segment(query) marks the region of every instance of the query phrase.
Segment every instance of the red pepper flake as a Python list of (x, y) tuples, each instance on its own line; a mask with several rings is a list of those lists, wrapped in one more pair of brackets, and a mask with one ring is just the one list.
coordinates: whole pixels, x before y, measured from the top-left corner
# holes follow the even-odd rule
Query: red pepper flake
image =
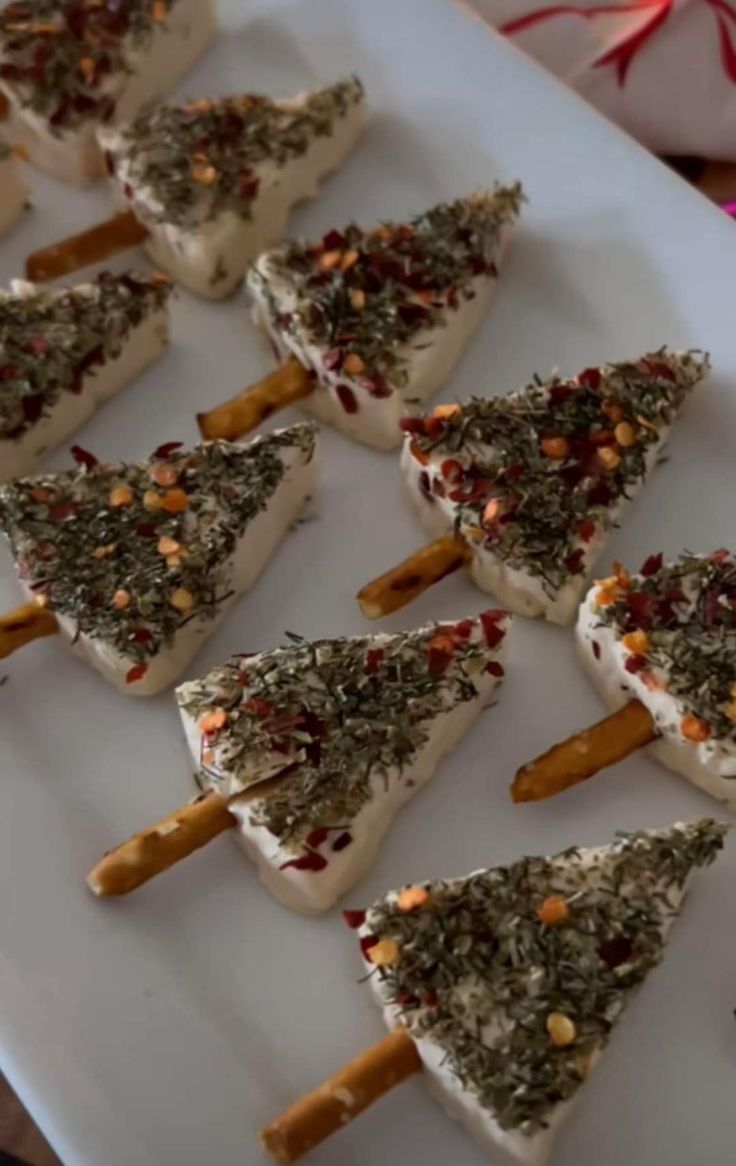
[(365, 662), (365, 672), (370, 675), (375, 674), (378, 670), (380, 664), (384, 657), (384, 651), (381, 649), (368, 649), (366, 653)]
[(329, 832), (328, 828), (324, 827), (317, 827), (310, 832), (306, 839), (306, 845), (311, 848), (319, 848), (327, 839)]
[(26, 347), (29, 352), (36, 356), (45, 356), (51, 347), (47, 339), (43, 337), (35, 337), (28, 340)]
[(432, 489), (435, 495), (439, 497), (444, 497), (446, 492), (445, 487), (443, 483), (439, 477), (436, 477), (433, 481), (432, 485)]
[(134, 631), (131, 636), (132, 641), (136, 643), (148, 643), (152, 642), (154, 638), (153, 633), (150, 629), (144, 628), (139, 628)]
[(592, 652), (596, 660), (600, 660), (601, 653), (600, 644), (596, 641), (591, 641), (591, 646)]
[(323, 237), (322, 244), (324, 251), (342, 250), (345, 245), (345, 236), (339, 231), (333, 228)]
[(601, 373), (599, 368), (591, 367), (582, 371), (577, 378), (579, 385), (595, 390), (599, 389), (601, 382)]
[(443, 649), (430, 645), (428, 649), (428, 671), (432, 677), (439, 677), (445, 673), (451, 662), (451, 653)]
[(564, 561), (564, 565), (570, 574), (581, 574), (583, 571), (583, 566), (584, 552), (582, 548), (578, 548), (566, 557)]
[(153, 452), (152, 459), (165, 459), (169, 457), (174, 453), (183, 447), (183, 442), (169, 442), (161, 445)]
[(339, 347), (334, 347), (326, 352), (323, 358), (323, 366), (327, 371), (331, 371), (339, 367), (342, 361), (343, 355), (342, 351)]
[(393, 395), (393, 389), (382, 377), (376, 377), (372, 378), (362, 378), (360, 382), (362, 386), (370, 395), (376, 399), (386, 399)]
[(426, 993), (422, 1002), (424, 1007), (435, 1007), (438, 1002), (438, 994), (436, 990), (432, 989)]
[(298, 870), (314, 872), (318, 872), (326, 868), (328, 864), (327, 859), (316, 851), (308, 851), (297, 858), (291, 860), (281, 865), (279, 869), (284, 870), (291, 868)]
[(640, 570), (640, 574), (645, 577), (649, 577), (657, 573), (663, 567), (663, 555), (660, 551), (660, 553), (647, 557)]
[(608, 506), (612, 499), (612, 494), (610, 488), (602, 481), (595, 484), (587, 493), (587, 500), (590, 506)]
[(620, 935), (602, 942), (598, 949), (599, 958), (612, 970), (629, 961), (633, 951), (633, 942), (625, 935)]
[(437, 416), (431, 416), (425, 419), (425, 432), (428, 437), (433, 440), (437, 438), (443, 434), (445, 426), (443, 417)]
[(246, 701), (244, 705), (245, 709), (254, 713), (259, 717), (264, 718), (272, 715), (273, 711), (273, 705), (269, 702), (260, 698), (254, 697)]
[(648, 664), (647, 658), (640, 654), (633, 654), (628, 656), (625, 662), (625, 668), (627, 672), (634, 674), (642, 671), (647, 668)]
[(655, 611), (656, 601), (653, 596), (648, 595), (643, 592), (629, 591), (626, 595), (625, 602), (634, 625), (645, 629), (651, 627)]
[(585, 519), (578, 523), (577, 530), (579, 537), (586, 543), (590, 542), (594, 535), (596, 530), (595, 522), (591, 519)]
[(501, 664), (492, 660), (486, 665), (485, 670), (488, 674), (501, 679), (505, 674), (505, 670)]
[(505, 635), (505, 629), (498, 626), (499, 621), (505, 619), (507, 613), (500, 609), (490, 609), (481, 613), (479, 617), (484, 633), (487, 644), (490, 648), (494, 648), (501, 642)]
[(353, 839), (352, 835), (346, 831), (340, 834), (334, 841), (332, 844), (332, 848), (333, 852), (338, 852), (343, 850), (352, 843)]
[(135, 526), (135, 533), (140, 537), (149, 538), (156, 537), (158, 532), (156, 526), (151, 523), (142, 523)]
[(369, 934), (364, 936), (360, 937), (360, 946), (361, 952), (365, 958), (369, 952), (380, 941), (376, 935)]
[(455, 459), (447, 459), (442, 462), (441, 469), (442, 476), (448, 481), (454, 484), (461, 482), (465, 475), (464, 469), (461, 463)]
[(48, 513), (49, 520), (53, 522), (59, 522), (71, 517), (75, 516), (78, 510), (78, 504), (72, 500), (67, 502), (57, 503), (51, 506)]
[(424, 418), (408, 416), (400, 418), (399, 427), (403, 432), (410, 434), (425, 434), (425, 427)]
[(78, 445), (72, 445), (70, 452), (76, 463), (87, 471), (94, 469), (99, 463), (98, 459), (88, 451)]
[(473, 621), (470, 619), (466, 619), (458, 622), (453, 629), (453, 634), (461, 639), (465, 640), (469, 638), (472, 632), (473, 626)]
[(645, 370), (654, 376), (662, 378), (672, 382), (676, 382), (676, 376), (673, 370), (666, 364), (662, 362), (649, 360), (643, 360), (642, 363)]
[(127, 684), (132, 684), (142, 679), (146, 674), (148, 670), (148, 663), (140, 663), (130, 668), (126, 675), (125, 679)]
[(711, 553), (709, 557), (711, 561), (720, 564), (730, 561), (731, 557), (731, 552), (726, 549), (722, 548)]
[(364, 924), (366, 917), (366, 911), (362, 910), (353, 910), (347, 909), (342, 912), (343, 918), (348, 927), (352, 929), (358, 929)]
[(349, 414), (356, 414), (359, 409), (358, 402), (354, 392), (348, 385), (341, 383), (336, 386), (336, 394), (345, 412)]
[(561, 385), (554, 385), (550, 388), (549, 395), (550, 405), (555, 406), (563, 404), (571, 397), (575, 390), (572, 386), (560, 384)]

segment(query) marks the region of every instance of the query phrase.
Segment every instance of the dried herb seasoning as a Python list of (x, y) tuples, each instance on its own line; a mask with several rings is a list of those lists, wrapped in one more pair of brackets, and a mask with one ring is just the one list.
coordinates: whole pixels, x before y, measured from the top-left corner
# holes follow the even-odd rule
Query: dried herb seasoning
[(117, 358), (131, 332), (152, 312), (162, 309), (171, 294), (171, 284), (165, 277), (128, 274), (117, 277), (104, 272), (91, 283), (60, 291), (38, 290), (31, 285), (22, 285), (16, 291), (0, 292), (0, 440), (18, 440), (53, 408), (65, 392), (77, 394), (83, 391), (83, 381), (109, 360)]
[(131, 71), (130, 62), (132, 54), (146, 51), (156, 26), (165, 23), (177, 0), (108, 0), (98, 3), (93, 0), (18, 0), (0, 9), (0, 81), (19, 104), (44, 117), (54, 133), (76, 129), (88, 120), (107, 121), (112, 116), (122, 80)]
[(290, 778), (252, 806), (252, 822), (266, 827), (285, 846), (300, 850), (305, 861), (318, 846), (313, 833), (329, 832), (332, 848), (341, 849), (358, 812), (370, 800), (377, 785), (399, 782), (403, 772), (426, 743), (432, 722), (439, 714), (478, 696), (477, 677), (486, 670), (497, 677), (504, 673), (496, 658), (506, 630), (506, 612), (490, 611), (478, 619), (438, 625), (395, 636), (345, 638), (313, 641), (294, 639), (288, 647), (250, 657), (240, 657), (179, 690), (180, 706), (205, 729), (200, 780), (229, 798), (276, 772), (293, 769)]
[(199, 225), (226, 211), (250, 219), (252, 204), (258, 193), (264, 166), (278, 169), (305, 153), (316, 139), (331, 136), (338, 121), (363, 100), (363, 88), (358, 78), (352, 77), (306, 96), (303, 101), (277, 102), (255, 94), (222, 99), (193, 101), (185, 105), (159, 107), (141, 115), (106, 141), (108, 167), (122, 179), (126, 193), (145, 219), (183, 227)]
[[(523, 198), (521, 186), (516, 184), (437, 206), (407, 223), (383, 223), (369, 231), (353, 223), (339, 231), (330, 231), (318, 245), (294, 241), (269, 252), (267, 264), (253, 270), (250, 280), (260, 283), (277, 326), (304, 346), (315, 345), (323, 349), (324, 368), (358, 378), (373, 395), (382, 396), (407, 385), (412, 342), (420, 340), (426, 330), (447, 325), (453, 312), (476, 294), (479, 277), (495, 277), (501, 231), (517, 218)], [(297, 303), (293, 311), (282, 312), (269, 284), (275, 278)]]
[(177, 632), (190, 620), (211, 620), (231, 593), (231, 559), (239, 539), (252, 519), (264, 510), (286, 471), (284, 452), (297, 447), (309, 461), (315, 448), (315, 428), (307, 424), (269, 435), (246, 446), (214, 441), (183, 451), (176, 442), (158, 449), (150, 461), (133, 464), (104, 464), (75, 447), (81, 470), (22, 479), (0, 488), (0, 524), (8, 537), (20, 578), (53, 612), (71, 621), (79, 633), (103, 642), (132, 664), (129, 682), (142, 678), (149, 658), (171, 645)]
[(663, 564), (662, 555), (650, 556), (643, 565), (640, 574), (632, 576), (622, 570), (603, 589), (605, 601), (598, 606), (600, 626), (613, 628), (628, 650), (625, 667), (632, 673), (640, 673), (646, 684), (658, 690), (666, 690), (697, 723), (698, 739), (702, 741), (712, 736), (736, 745), (736, 561), (731, 553), (721, 549), (708, 556), (686, 553), (672, 563)]
[(455, 526), (471, 541), (513, 567), (539, 578), (547, 594), (554, 596), (570, 577), (586, 573), (586, 546), (614, 527), (619, 506), (645, 481), (667, 432), (690, 389), (703, 377), (709, 366), (707, 356), (696, 352), (674, 353), (661, 349), (636, 361), (584, 370), (576, 379), (536, 380), (520, 392), (488, 399), (474, 399), (462, 407), (441, 406), (436, 415), (406, 419), (402, 424), (409, 436), (412, 451), (425, 468), (424, 495), (441, 495), (454, 504)]
[[(369, 960), (379, 941), (389, 957), (373, 972), (381, 977), (381, 996), (396, 1005), (413, 1037), (430, 1039), (442, 1048), (451, 1071), (503, 1128), (530, 1135), (546, 1126), (558, 1104), (574, 1096), (631, 995), (662, 956), (667, 925), (678, 913), (680, 894), (693, 868), (710, 864), (720, 850), (727, 827), (708, 819), (663, 830), (623, 835), (614, 845), (590, 850), (571, 848), (552, 858), (528, 858), (459, 879), (421, 884), (427, 895), (391, 895), (365, 913), (350, 913), (349, 924), (361, 927), (361, 947)], [(547, 907), (563, 903), (547, 925)]]

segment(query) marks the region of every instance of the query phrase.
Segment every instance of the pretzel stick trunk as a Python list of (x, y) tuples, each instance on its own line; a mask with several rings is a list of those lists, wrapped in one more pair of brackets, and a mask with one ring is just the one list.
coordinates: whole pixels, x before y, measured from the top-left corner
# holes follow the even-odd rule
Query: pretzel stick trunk
[(28, 603), (0, 618), (0, 659), (7, 657), (20, 648), (36, 639), (56, 634), (59, 630), (57, 620), (52, 613), (34, 603)]
[(125, 211), (86, 231), (33, 253), (26, 260), (26, 277), (33, 282), (43, 282), (62, 277), (139, 245), (147, 238), (148, 232), (130, 211)]
[(229, 811), (227, 802), (214, 792), (210, 792), (171, 814), (154, 825), (139, 833), (106, 855), (88, 875), (87, 884), (97, 896), (121, 896), (139, 887), (156, 875), (174, 865), (237, 823), (236, 819)]
[(540, 757), (519, 769), (512, 785), (511, 796), (515, 803), (543, 800), (584, 781), (599, 771), (623, 759), (656, 737), (657, 731), (650, 713), (639, 700), (630, 700), (620, 710), (554, 747)]
[(275, 412), (285, 408), (309, 395), (315, 386), (312, 375), (296, 358), (290, 358), (281, 368), (245, 390), (237, 396), (206, 413), (198, 414), (197, 421), (203, 438), (207, 440), (222, 440), (234, 441), (250, 432)]
[(314, 1091), (293, 1104), (278, 1118), (260, 1133), (261, 1140), (275, 1161), (282, 1164), (293, 1163), (345, 1125), (393, 1087), (420, 1070), (422, 1063), (413, 1040), (404, 1028), (400, 1027), (342, 1069)]
[(356, 596), (363, 615), (369, 619), (377, 619), (399, 610), (414, 600), (431, 586), (470, 561), (471, 552), (466, 542), (457, 536), (451, 535), (442, 538), (424, 547), (395, 567), (364, 586)]

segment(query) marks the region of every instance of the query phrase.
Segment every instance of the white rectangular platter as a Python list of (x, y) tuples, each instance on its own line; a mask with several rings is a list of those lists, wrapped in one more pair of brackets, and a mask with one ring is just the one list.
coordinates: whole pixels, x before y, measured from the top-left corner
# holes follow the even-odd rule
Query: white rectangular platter
[[(0, 696), (2, 764), (0, 831), (0, 1064), (68, 1166), (242, 1166), (260, 1162), (258, 1126), (384, 1032), (359, 976), (358, 947), (336, 911), (316, 921), (291, 915), (258, 886), (251, 865), (226, 838), (124, 902), (95, 902), (83, 877), (104, 850), (189, 797), (193, 788), (172, 697), (128, 702), (48, 639), (7, 661)], [(241, 89), (284, 95), (355, 70), (365, 82), (373, 114), (363, 142), (317, 202), (296, 213), (293, 232), (319, 234), (343, 220), (398, 216), (498, 179), (522, 178), (530, 198), (489, 317), (443, 398), (504, 392), (557, 365), (565, 372), (666, 344), (710, 349), (714, 373), (686, 410), (666, 463), (627, 519), (608, 555), (637, 566), (650, 551), (707, 550), (736, 542), (736, 330), (734, 323), (736, 229), (731, 221), (462, 8), (439, 0), (221, 0), (223, 36), (181, 92), (198, 97)], [(509, 677), (500, 700), (398, 822), (350, 905), (365, 905), (390, 886), (612, 837), (616, 830), (660, 825), (719, 810), (682, 781), (639, 757), (550, 803), (514, 808), (506, 791), (517, 765), (602, 713), (573, 658), (570, 632), (519, 619), (509, 646)], [(632, 1006), (557, 1143), (553, 1166), (726, 1166), (735, 1156), (736, 844), (700, 879), (665, 960)], [(275, 646), (287, 629), (312, 636), (365, 631), (353, 597), (358, 587), (421, 542), (400, 486), (397, 460), (325, 434), (325, 470), (316, 515), (285, 542), (261, 583), (238, 607), (190, 669), (193, 676), (236, 651)], [(208, 305), (180, 292), (174, 307), (174, 346), (168, 357), (97, 416), (78, 439), (101, 458), (144, 456), (164, 440), (195, 440), (194, 412), (230, 395), (272, 365), (246, 318), (243, 299)], [(314, 1155), (315, 1166), (477, 1166), (482, 1152), (435, 1106), (418, 1080), (405, 1085)], [(104, 191), (81, 194), (33, 174), (33, 208), (0, 250), (1, 282), (20, 274), (26, 253), (100, 217), (109, 207)], [(462, 617), (489, 605), (467, 578), (450, 578), (384, 626), (398, 630), (431, 618)], [(19, 601), (5, 553), (0, 560), (0, 609)], [(69, 465), (64, 451), (48, 464)]]

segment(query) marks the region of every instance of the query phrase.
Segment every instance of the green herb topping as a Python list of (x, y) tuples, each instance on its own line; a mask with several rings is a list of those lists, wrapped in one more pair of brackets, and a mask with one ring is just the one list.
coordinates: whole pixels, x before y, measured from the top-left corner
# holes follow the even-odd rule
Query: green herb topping
[[(425, 330), (446, 325), (451, 314), (476, 294), (479, 277), (495, 277), (502, 231), (516, 220), (524, 197), (519, 184), (437, 206), (407, 223), (384, 223), (369, 232), (355, 224), (328, 233), (318, 245), (294, 241), (271, 251), (250, 276), (253, 285), (260, 284), (270, 304), (275, 323), (287, 334), (292, 334), (302, 346), (316, 345), (323, 349), (324, 369), (356, 377), (375, 396), (388, 396), (392, 390), (407, 387), (410, 354), (405, 348)], [(294, 311), (282, 312), (269, 283), (275, 279), (291, 291), (297, 302)]]
[(418, 482), (425, 498), (452, 502), (456, 526), (469, 540), (515, 568), (539, 577), (547, 594), (553, 597), (571, 576), (586, 574), (587, 547), (613, 528), (619, 508), (644, 481), (687, 394), (709, 369), (708, 357), (695, 352), (674, 353), (663, 349), (632, 362), (587, 369), (570, 381), (554, 377), (546, 383), (537, 380), (518, 393), (487, 399), (474, 399), (463, 407), (441, 406), (433, 416), (404, 419), (402, 426), (409, 436), (411, 450), (424, 467)]
[(0, 10), (0, 79), (18, 102), (46, 118), (51, 128), (58, 133), (75, 128), (90, 120), (107, 121), (113, 114), (122, 79), (130, 70), (131, 53), (146, 51), (156, 26), (164, 23), (177, 0), (109, 0), (103, 3), (92, 0), (17, 0)]
[(133, 665), (127, 677), (131, 683), (145, 675), (148, 659), (172, 643), (177, 632), (190, 620), (211, 620), (232, 594), (231, 559), (239, 538), (253, 518), (265, 509), (287, 470), (286, 452), (297, 447), (306, 464), (315, 452), (315, 429), (303, 424), (270, 435), (245, 446), (215, 441), (184, 451), (178, 442), (159, 447), (150, 461), (137, 464), (104, 465), (76, 446), (73, 451), (82, 470), (22, 479), (0, 488), (0, 521), (11, 545), (20, 577), (52, 611), (76, 624), (77, 632), (105, 642)]
[(276, 102), (262, 96), (248, 95), (218, 100), (198, 100), (182, 106), (163, 106), (143, 114), (106, 141), (108, 167), (122, 179), (126, 193), (145, 220), (184, 226), (200, 225), (227, 210), (248, 219), (267, 166), (269, 172), (306, 153), (316, 139), (331, 136), (337, 122), (364, 99), (361, 81), (353, 77), (297, 100)]
[(61, 291), (0, 292), (0, 440), (18, 440), (54, 407), (64, 392), (77, 394), (83, 391), (83, 381), (111, 359), (117, 359), (129, 334), (152, 312), (163, 308), (171, 292), (171, 284), (164, 276), (112, 275), (106, 273), (98, 276), (92, 283)]
[(382, 998), (395, 1005), (412, 1036), (438, 1043), (453, 1074), (503, 1128), (530, 1135), (547, 1125), (557, 1105), (573, 1096), (586, 1077), (632, 993), (661, 958), (668, 925), (678, 913), (682, 891), (693, 868), (710, 864), (721, 848), (727, 827), (707, 819), (662, 830), (624, 835), (615, 844), (592, 850), (569, 849), (552, 858), (534, 857), (453, 880), (428, 883), (387, 897), (367, 912), (346, 912), (347, 922), (362, 928), (361, 949), (380, 977)]
[(719, 550), (705, 557), (686, 553), (672, 563), (664, 565), (662, 554), (649, 556), (638, 575), (630, 576), (620, 567), (616, 575), (602, 583), (595, 597), (600, 626), (613, 628), (626, 651), (625, 669), (654, 691), (667, 691), (679, 704), (677, 723), (659, 726), (681, 732), (686, 739), (701, 743), (713, 736), (736, 744), (736, 561), (729, 551)]
[(437, 625), (401, 635), (314, 641), (293, 637), (291, 646), (248, 658), (239, 657), (179, 690), (179, 703), (188, 716), (197, 720), (203, 733), (200, 781), (229, 798), (275, 773), (289, 776), (252, 805), (252, 823), (265, 826), (283, 844), (300, 851), (299, 857), (284, 865), (318, 871), (328, 864), (323, 848), (343, 849), (351, 840), (350, 825), (378, 787), (401, 781), (403, 772), (427, 741), (430, 727), (437, 715), (478, 696), (477, 679), (485, 672), (499, 679), (504, 674), (497, 653), (507, 628), (507, 613), (488, 610), (477, 619)]

